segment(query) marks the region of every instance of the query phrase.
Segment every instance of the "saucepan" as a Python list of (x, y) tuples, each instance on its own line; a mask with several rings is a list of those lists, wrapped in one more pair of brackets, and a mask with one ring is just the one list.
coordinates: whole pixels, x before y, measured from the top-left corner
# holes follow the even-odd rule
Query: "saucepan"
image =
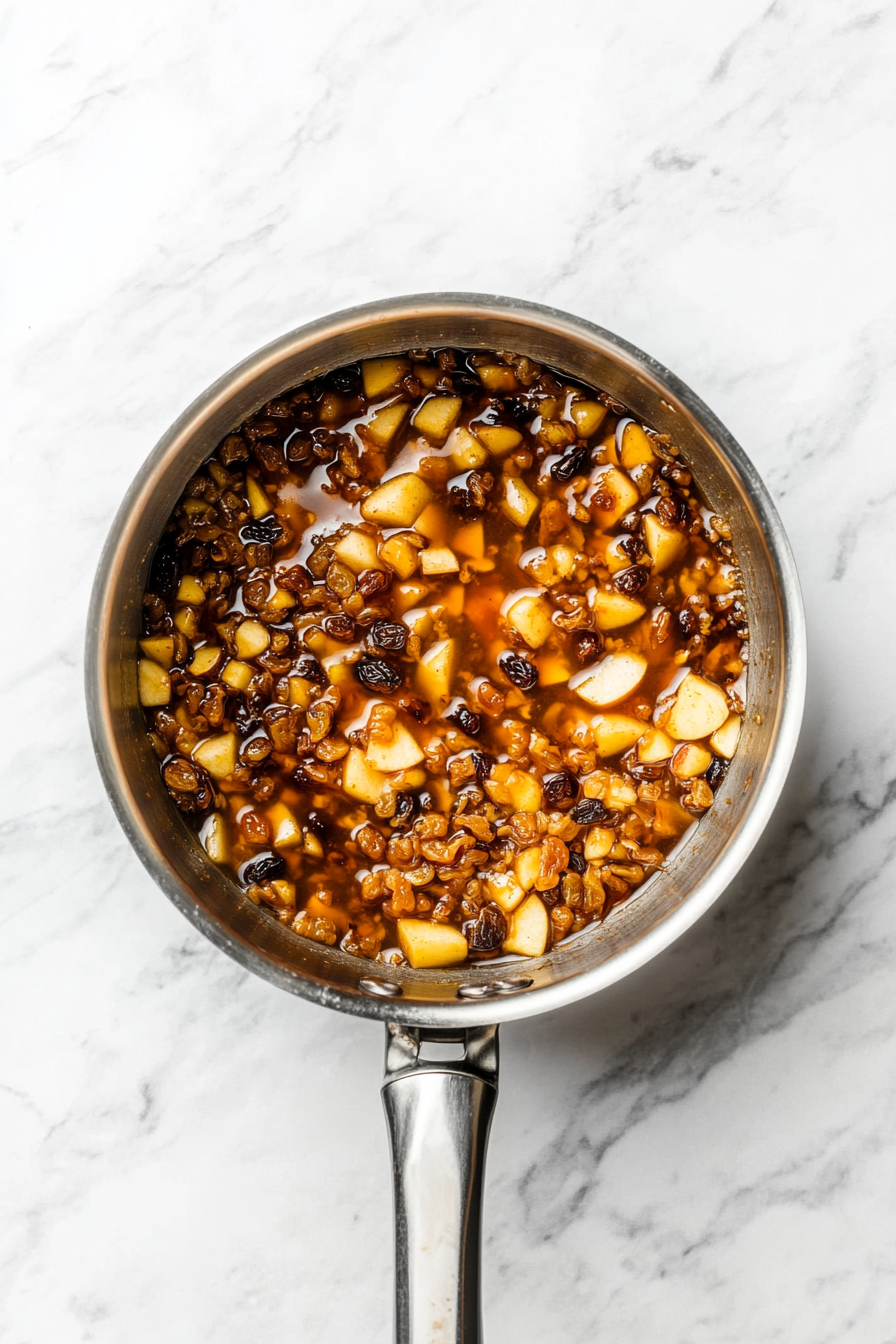
[[(202, 394), (162, 438), (139, 472), (117, 514), (100, 562), (89, 614), (86, 671), (91, 726), (99, 766), (119, 821), (147, 869), (183, 914), (217, 946), (270, 982), (325, 1007), (384, 1021), (387, 1046), (383, 1096), (392, 1146), (396, 1228), (396, 1338), (399, 1344), (473, 1344), (481, 1338), (479, 1255), (484, 1160), (498, 1083), (497, 1025), (565, 1005), (607, 987), (657, 955), (707, 910), (741, 868), (773, 812), (795, 750), (803, 708), (806, 671), (805, 627), (796, 570), (780, 520), (753, 466), (715, 415), (660, 363), (604, 329), (549, 307), (486, 295), (445, 293), (396, 298), (356, 307), (305, 325), (251, 355)], [(156, 542), (187, 480), (227, 433), (274, 395), (343, 364), (415, 348), (448, 346), (514, 350), (605, 390), (678, 445), (714, 511), (729, 520), (744, 579), (750, 634), (746, 711), (740, 745), (714, 805), (683, 839), (661, 871), (600, 923), (535, 961), (432, 970), (379, 965), (294, 935), (248, 899), (227, 873), (213, 865), (167, 796), (138, 704), (136, 666), (142, 593)], [(459, 1058), (428, 1059), (427, 1041), (452, 1042)]]

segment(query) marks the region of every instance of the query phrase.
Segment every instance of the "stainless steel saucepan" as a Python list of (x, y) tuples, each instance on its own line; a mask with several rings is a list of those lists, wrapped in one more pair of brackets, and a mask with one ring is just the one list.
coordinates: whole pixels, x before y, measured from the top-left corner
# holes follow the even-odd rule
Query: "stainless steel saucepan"
[[(687, 387), (649, 356), (597, 326), (548, 307), (485, 295), (446, 293), (390, 299), (347, 310), (301, 327), (253, 354), (202, 394), (162, 438), (137, 475), (114, 521), (98, 570), (88, 622), (86, 673), (91, 728), (101, 771), (120, 823), (151, 874), (185, 916), (220, 948), (271, 983), (322, 1005), (384, 1021), (387, 1033), (384, 1101), (393, 1151), (396, 1230), (396, 1340), (401, 1344), (473, 1344), (481, 1338), (479, 1272), (481, 1198), (486, 1144), (497, 1091), (497, 1026), (595, 993), (648, 961), (688, 928), (720, 895), (745, 861), (773, 812), (795, 750), (803, 707), (806, 670), (805, 628), (797, 575), (778, 515), (749, 460), (712, 413)], [(427, 971), (378, 965), (296, 936), (250, 902), (227, 873), (213, 865), (166, 795), (138, 702), (135, 665), (142, 593), (155, 544), (187, 480), (226, 434), (276, 394), (345, 363), (416, 348), (446, 346), (515, 350), (607, 391), (679, 446), (714, 511), (729, 520), (745, 580), (750, 636), (747, 706), (739, 748), (713, 807), (685, 838), (663, 869), (604, 921), (536, 961)], [(462, 1042), (464, 1058), (439, 1062), (421, 1058), (422, 1041)]]

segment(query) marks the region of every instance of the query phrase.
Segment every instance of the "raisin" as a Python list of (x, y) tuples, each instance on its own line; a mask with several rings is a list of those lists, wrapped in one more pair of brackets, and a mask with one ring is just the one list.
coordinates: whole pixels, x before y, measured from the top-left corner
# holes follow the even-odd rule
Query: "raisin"
[(407, 628), (403, 623), (380, 619), (374, 621), (370, 629), (370, 639), (378, 648), (391, 652), (403, 652), (406, 647), (409, 633)]
[(178, 569), (176, 548), (173, 538), (165, 536), (157, 548), (150, 569), (149, 588), (163, 597), (172, 597), (178, 582)]
[(443, 713), (442, 718), (457, 727), (462, 732), (471, 737), (477, 737), (481, 731), (482, 723), (481, 715), (472, 712), (465, 703), (459, 702), (450, 707)]
[(556, 773), (545, 776), (542, 782), (545, 802), (550, 809), (565, 810), (574, 805), (579, 793), (579, 783), (575, 776), (568, 771), (561, 771)]
[(324, 623), (324, 628), (328, 636), (345, 643), (352, 643), (355, 638), (355, 623), (350, 617), (344, 614), (339, 614), (326, 617)]
[(242, 876), (242, 881), (244, 885), (260, 884), (280, 877), (286, 870), (286, 865), (284, 859), (278, 855), (269, 854), (258, 859), (247, 865)]
[(687, 502), (681, 494), (671, 489), (668, 494), (663, 496), (657, 503), (656, 512), (659, 520), (668, 526), (683, 527), (690, 521), (690, 512)]
[(450, 376), (455, 393), (462, 397), (477, 396), (482, 390), (482, 386), (478, 379), (468, 372), (455, 372)]
[(571, 819), (578, 824), (582, 825), (599, 824), (607, 820), (608, 812), (605, 806), (600, 800), (586, 798), (575, 804), (570, 813)]
[(283, 527), (272, 518), (265, 518), (245, 524), (240, 531), (240, 539), (244, 542), (255, 542), (273, 544), (283, 535)]
[(241, 737), (247, 737), (260, 726), (261, 719), (252, 714), (246, 705), (240, 703), (237, 708), (234, 715), (235, 726)]
[(335, 391), (343, 395), (359, 395), (361, 391), (361, 370), (358, 364), (344, 366), (326, 375), (325, 382)]
[(395, 798), (395, 811), (391, 819), (390, 823), (393, 828), (407, 824), (413, 817), (415, 810), (415, 801), (414, 796), (406, 792), (399, 792)]
[(504, 399), (504, 409), (507, 416), (517, 424), (523, 424), (532, 417), (532, 409), (525, 398), (518, 396), (512, 396)]
[(333, 834), (329, 820), (325, 814), (313, 809), (307, 816), (307, 827), (325, 846), (333, 843)]
[(357, 589), (366, 601), (389, 586), (390, 577), (385, 571), (368, 569), (361, 572), (357, 580)]
[(419, 723), (427, 723), (431, 715), (431, 708), (428, 702), (417, 697), (405, 694), (397, 698), (397, 705)]
[(587, 862), (582, 851), (571, 846), (569, 849), (569, 869), (576, 874), (584, 874), (587, 868)]
[(474, 751), (471, 756), (474, 767), (476, 779), (479, 783), (483, 783), (489, 776), (491, 769), (496, 763), (495, 758), (487, 753)]
[(579, 663), (584, 665), (593, 662), (602, 651), (604, 640), (598, 632), (590, 631), (582, 631), (575, 634), (572, 643), (572, 648), (574, 656)]
[(635, 564), (644, 557), (646, 548), (640, 537), (629, 534), (619, 538), (619, 548)]
[(470, 953), (476, 955), (490, 955), (499, 950), (507, 935), (507, 924), (505, 916), (496, 905), (484, 905), (475, 920), (464, 926)]
[(318, 685), (326, 686), (330, 683), (327, 675), (319, 661), (311, 655), (303, 655), (297, 661), (294, 671), (295, 675)]
[(683, 639), (688, 640), (699, 633), (699, 620), (696, 614), (691, 608), (685, 607), (680, 610), (677, 615), (676, 621), (680, 635)]
[(369, 657), (362, 657), (354, 666), (354, 671), (358, 680), (370, 690), (379, 691), (390, 693), (398, 689), (402, 684), (404, 679), (401, 670), (386, 659)]
[(615, 586), (619, 592), (631, 597), (642, 591), (650, 580), (650, 572), (644, 567), (640, 565), (634, 565), (616, 573), (613, 580)]
[(205, 771), (195, 763), (177, 759), (168, 763), (163, 769), (163, 778), (170, 795), (180, 810), (189, 813), (208, 811), (214, 805), (214, 790), (209, 777)]
[(550, 475), (556, 481), (562, 483), (570, 482), (575, 476), (585, 474), (590, 466), (591, 454), (591, 448), (586, 446), (574, 449), (566, 453), (550, 467)]
[(296, 565), (285, 571), (278, 573), (276, 577), (276, 586), (294, 594), (298, 594), (308, 589), (312, 581), (310, 576), (303, 566)]
[(706, 771), (704, 777), (709, 786), (715, 791), (723, 781), (726, 775), (729, 762), (719, 757), (714, 757)]
[(497, 663), (502, 672), (513, 685), (522, 690), (532, 690), (538, 683), (538, 672), (537, 667), (524, 657), (508, 649), (498, 655)]

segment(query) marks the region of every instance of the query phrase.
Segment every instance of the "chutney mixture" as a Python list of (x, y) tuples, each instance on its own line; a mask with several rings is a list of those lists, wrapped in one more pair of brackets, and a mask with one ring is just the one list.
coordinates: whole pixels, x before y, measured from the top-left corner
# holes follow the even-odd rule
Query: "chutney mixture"
[(612, 398), (512, 352), (422, 350), (347, 366), (276, 398), (227, 436), (186, 487), (156, 551), (146, 592), (137, 688), (172, 803), (193, 820), (209, 857), (230, 870), (250, 899), (301, 935), (371, 959), (431, 968), (508, 955), (535, 957), (605, 915), (657, 870), (683, 834), (711, 805), (737, 743), (743, 709), (747, 629), (741, 581), (727, 524), (708, 510), (674, 444), (636, 421)]

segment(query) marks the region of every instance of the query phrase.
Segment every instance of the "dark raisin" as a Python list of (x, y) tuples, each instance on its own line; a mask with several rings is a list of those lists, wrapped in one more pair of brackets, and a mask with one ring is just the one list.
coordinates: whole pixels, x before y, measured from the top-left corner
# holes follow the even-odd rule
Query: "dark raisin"
[(249, 448), (245, 441), (238, 434), (231, 434), (226, 437), (221, 446), (219, 453), (222, 462), (225, 467), (247, 461), (249, 456)]
[(255, 542), (273, 544), (283, 535), (283, 528), (274, 518), (265, 518), (245, 524), (240, 531), (240, 539), (244, 542)]
[(547, 891), (538, 893), (539, 897), (542, 903), (547, 909), (551, 909), (560, 902), (561, 896), (559, 885)]
[(313, 809), (308, 815), (307, 820), (308, 829), (325, 845), (332, 843), (333, 837), (330, 821), (324, 813)]
[(294, 594), (298, 594), (308, 589), (311, 584), (311, 577), (302, 565), (296, 565), (277, 574), (276, 579), (277, 586)]
[(390, 825), (394, 828), (405, 825), (412, 819), (415, 811), (415, 797), (407, 792), (399, 792), (395, 798), (395, 811), (390, 821)]
[(714, 757), (706, 771), (704, 777), (711, 788), (715, 791), (723, 781), (726, 775), (729, 763), (721, 757)]
[(189, 813), (209, 811), (214, 802), (214, 790), (209, 777), (205, 771), (197, 764), (177, 757), (163, 767), (163, 777), (170, 795), (180, 810)]
[(580, 448), (576, 448), (566, 453), (549, 468), (551, 476), (556, 482), (565, 483), (571, 480), (576, 476), (586, 473), (590, 465), (592, 449), (586, 446)]
[(241, 737), (247, 737), (259, 727), (261, 722), (260, 718), (255, 716), (251, 713), (246, 705), (240, 703), (237, 708), (234, 715), (234, 720), (235, 726)]
[(431, 716), (431, 708), (428, 702), (417, 697), (405, 694), (399, 697), (396, 702), (401, 709), (417, 721), (424, 724), (428, 722)]
[(579, 783), (575, 776), (568, 771), (562, 771), (545, 776), (542, 782), (545, 802), (550, 809), (566, 810), (574, 804), (579, 794)]
[(310, 440), (298, 431), (294, 431), (287, 439), (285, 445), (286, 458), (288, 462), (301, 465), (309, 463), (313, 460), (314, 454)]
[(355, 638), (355, 623), (350, 617), (344, 614), (339, 614), (326, 617), (324, 623), (324, 629), (329, 636), (342, 642), (351, 643)]
[(306, 654), (300, 657), (296, 663), (294, 671), (295, 675), (318, 685), (327, 686), (329, 682), (327, 675), (320, 663), (315, 657)]
[(504, 399), (504, 409), (509, 418), (518, 424), (524, 423), (532, 417), (532, 411), (525, 398), (517, 396), (512, 396)]
[(570, 846), (568, 866), (569, 870), (578, 874), (584, 874), (587, 868), (587, 862), (582, 851)]
[(691, 608), (685, 607), (680, 610), (677, 615), (676, 620), (679, 632), (682, 638), (689, 640), (695, 635), (699, 633), (699, 620), (696, 614)]
[(390, 576), (383, 570), (368, 569), (361, 572), (357, 580), (357, 589), (366, 601), (387, 587), (390, 581)]
[(497, 660), (499, 668), (511, 683), (522, 690), (532, 690), (538, 683), (538, 668), (524, 657), (510, 650), (505, 650), (500, 653)]
[(635, 760), (626, 763), (626, 767), (632, 778), (640, 782), (653, 782), (661, 778), (665, 769), (665, 762), (653, 763), (645, 763)]
[(471, 955), (489, 955), (499, 950), (507, 935), (507, 923), (504, 914), (496, 905), (484, 905), (480, 911), (475, 921), (471, 921), (463, 927)]
[(407, 644), (409, 630), (403, 623), (380, 619), (374, 621), (370, 628), (369, 637), (373, 643), (379, 648), (389, 652), (403, 652)]
[(578, 824), (582, 825), (599, 824), (607, 820), (608, 814), (606, 807), (600, 800), (586, 798), (575, 804), (570, 813), (571, 819)]
[(659, 472), (660, 477), (676, 485), (683, 487), (687, 487), (691, 485), (692, 481), (691, 473), (683, 466), (679, 463), (675, 462), (665, 463), (660, 469)]
[(480, 715), (470, 710), (468, 706), (462, 701), (455, 701), (444, 711), (442, 718), (457, 727), (462, 732), (471, 737), (477, 737), (481, 730), (482, 720)]
[(452, 386), (456, 394), (462, 397), (468, 397), (478, 395), (482, 390), (482, 386), (479, 380), (471, 374), (466, 372), (456, 372), (451, 375)]
[(496, 763), (495, 758), (487, 753), (474, 751), (471, 756), (475, 771), (477, 781), (482, 784), (489, 776), (491, 769)]
[(404, 679), (401, 670), (386, 659), (367, 657), (363, 657), (354, 666), (354, 671), (358, 680), (369, 689), (376, 691), (392, 692), (398, 689)]
[(331, 372), (326, 376), (325, 381), (334, 391), (343, 395), (358, 395), (361, 391), (361, 372), (359, 364), (353, 364), (338, 369)]
[(604, 640), (598, 632), (590, 631), (582, 631), (574, 635), (572, 642), (572, 648), (574, 656), (579, 663), (584, 665), (592, 662), (602, 651)]
[(668, 526), (683, 527), (690, 521), (690, 512), (687, 502), (681, 494), (671, 489), (668, 494), (664, 495), (657, 503), (656, 512), (659, 520)]
[(619, 548), (633, 563), (637, 563), (645, 554), (645, 546), (641, 538), (634, 535), (629, 534), (619, 538)]
[(614, 575), (613, 582), (618, 591), (628, 596), (634, 596), (645, 588), (650, 578), (650, 571), (640, 565), (634, 565), (628, 568), (618, 572)]
[(264, 882), (279, 878), (285, 872), (286, 868), (284, 859), (278, 855), (270, 854), (259, 858), (246, 866), (241, 877), (245, 886)]
[(177, 587), (178, 575), (177, 553), (173, 538), (164, 537), (157, 548), (151, 564), (149, 587), (153, 592), (165, 597), (172, 597)]

